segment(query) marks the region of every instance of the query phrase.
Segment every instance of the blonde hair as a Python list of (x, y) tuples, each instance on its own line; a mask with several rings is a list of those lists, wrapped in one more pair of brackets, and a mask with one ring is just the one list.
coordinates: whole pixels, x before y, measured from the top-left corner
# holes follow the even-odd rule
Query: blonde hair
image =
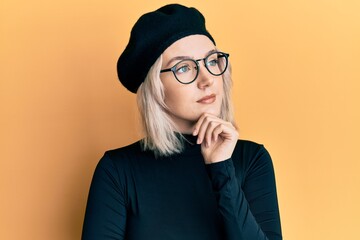
[[(141, 143), (143, 150), (150, 150), (154, 152), (155, 156), (168, 156), (173, 154), (182, 152), (184, 148), (184, 143), (185, 139), (182, 134), (178, 132), (175, 125), (167, 113), (168, 109), (165, 103), (165, 99), (164, 88), (160, 78), (160, 71), (162, 63), (162, 56), (160, 56), (150, 69), (144, 81), (140, 86), (137, 92), (137, 101), (141, 119), (142, 129), (145, 136), (141, 141)], [(220, 114), (220, 118), (234, 124), (233, 109), (232, 110), (231, 95), (232, 82), (231, 75), (231, 67), (229, 62), (228, 68), (222, 76), (223, 80), (224, 95)]]

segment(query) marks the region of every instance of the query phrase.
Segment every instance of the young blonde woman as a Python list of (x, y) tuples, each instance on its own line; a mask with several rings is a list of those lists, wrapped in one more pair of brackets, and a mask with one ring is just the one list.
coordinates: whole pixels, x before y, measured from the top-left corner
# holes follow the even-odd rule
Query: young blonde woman
[(95, 170), (89, 194), (82, 235), (83, 240), (97, 239), (146, 240), (239, 240), (282, 239), (274, 173), (271, 158), (263, 146), (253, 142), (238, 139), (238, 133), (234, 124), (230, 97), (231, 81), (229, 61), (229, 54), (218, 49), (213, 38), (206, 29), (204, 17), (197, 9), (175, 4), (170, 4), (142, 16), (133, 27), (128, 45), (118, 60), (117, 68), (120, 81), (130, 91), (137, 94), (138, 103), (144, 130), (145, 138), (128, 146), (106, 152)]

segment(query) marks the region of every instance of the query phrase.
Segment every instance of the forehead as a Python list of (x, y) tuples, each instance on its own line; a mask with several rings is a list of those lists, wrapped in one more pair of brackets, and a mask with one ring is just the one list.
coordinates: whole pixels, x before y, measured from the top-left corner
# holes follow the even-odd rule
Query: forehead
[(163, 54), (163, 60), (166, 61), (174, 57), (181, 56), (187, 56), (193, 58), (198, 58), (203, 57), (210, 51), (215, 49), (215, 45), (213, 43), (207, 36), (203, 35), (191, 35), (186, 37), (185, 37), (175, 42), (166, 49)]

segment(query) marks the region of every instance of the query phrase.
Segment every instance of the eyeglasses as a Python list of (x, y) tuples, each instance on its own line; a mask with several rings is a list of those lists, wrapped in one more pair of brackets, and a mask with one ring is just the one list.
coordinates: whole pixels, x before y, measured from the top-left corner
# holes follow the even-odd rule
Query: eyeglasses
[(183, 84), (190, 84), (196, 80), (199, 74), (199, 68), (200, 70), (199, 62), (204, 60), (204, 65), (207, 70), (211, 74), (215, 76), (219, 76), (223, 74), (226, 70), (228, 66), (228, 60), (229, 54), (221, 52), (213, 52), (204, 58), (196, 60), (192, 59), (184, 59), (177, 63), (171, 68), (161, 70), (160, 73), (172, 71), (174, 75), (177, 80), (178, 81)]

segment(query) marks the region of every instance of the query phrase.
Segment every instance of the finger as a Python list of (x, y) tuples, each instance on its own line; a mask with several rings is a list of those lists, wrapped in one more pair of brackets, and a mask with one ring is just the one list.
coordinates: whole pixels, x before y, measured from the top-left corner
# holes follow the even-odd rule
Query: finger
[(238, 138), (238, 133), (234, 127), (233, 125), (222, 124), (218, 126), (213, 130), (213, 135), (215, 139), (216, 142), (218, 138), (218, 136), (220, 136), (225, 140), (237, 140)]
[(222, 131), (222, 126), (220, 125), (216, 127), (213, 132), (213, 136), (215, 143), (218, 139), (219, 134), (221, 134), (223, 130)]
[(197, 124), (196, 130), (197, 128), (197, 134), (198, 138), (197, 139), (197, 143), (200, 144), (202, 143), (206, 132), (207, 126), (209, 123), (209, 116), (203, 115), (199, 120)]
[(202, 122), (203, 122), (205, 117), (207, 116), (206, 113), (204, 114), (202, 114), (198, 120), (194, 127), (193, 135), (195, 136), (198, 135), (201, 124), (202, 126)]
[(226, 128), (228, 127), (222, 124), (220, 125), (218, 125), (213, 131), (213, 135), (214, 141), (217, 141), (219, 136), (219, 135), (223, 137), (224, 138), (225, 138), (227, 137), (223, 135), (226, 135), (226, 130), (230, 130)]
[(193, 133), (192, 133), (194, 136), (198, 135), (200, 127), (203, 123), (203, 122), (206, 118), (211, 117), (218, 120), (219, 121), (224, 123), (228, 123), (227, 122), (221, 119), (214, 115), (207, 113), (203, 113), (200, 117), (196, 123), (193, 128)]
[(219, 119), (211, 115), (204, 115), (199, 121), (199, 125), (197, 126), (198, 132), (198, 139), (197, 143), (200, 144), (202, 143), (205, 137), (207, 131), (208, 125), (212, 122), (218, 121), (216, 120)]
[(208, 124), (206, 129), (204, 138), (205, 144), (207, 147), (211, 146), (212, 142), (215, 141), (216, 136), (214, 134), (214, 129), (218, 128), (221, 123), (220, 123), (215, 120), (216, 121), (210, 121)]
[[(198, 135), (198, 139), (197, 143), (200, 144), (201, 144), (206, 136), (205, 136), (207, 132), (208, 126), (209, 123), (216, 122), (215, 127), (220, 124), (224, 124), (225, 125), (230, 129), (236, 130), (232, 123), (228, 122), (225, 121), (212, 114), (205, 113), (201, 115), (201, 116), (195, 125), (194, 128), (193, 134), (194, 136)], [(208, 143), (211, 143), (211, 137), (208, 137)], [(211, 130), (210, 134), (212, 132)]]

